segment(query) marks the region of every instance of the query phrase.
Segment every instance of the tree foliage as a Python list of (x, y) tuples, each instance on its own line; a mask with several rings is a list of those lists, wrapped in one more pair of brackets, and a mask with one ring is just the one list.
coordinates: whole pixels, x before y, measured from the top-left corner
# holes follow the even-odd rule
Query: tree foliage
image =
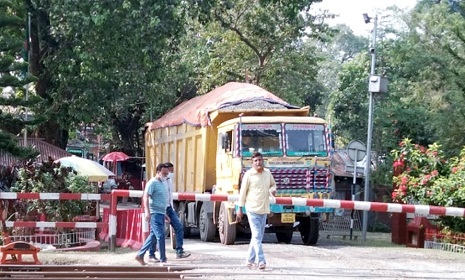
[[(386, 76), (389, 80), (388, 94), (374, 97), (373, 132), (373, 150), (377, 156), (373, 157), (378, 163), (378, 172), (389, 172), (390, 167), (384, 168), (383, 162), (390, 163), (389, 153), (405, 137), (425, 147), (439, 140), (444, 146), (444, 151), (448, 156), (457, 155), (465, 143), (462, 136), (464, 117), (462, 106), (464, 94), (462, 88), (463, 79), (462, 60), (464, 47), (459, 30), (463, 29), (464, 18), (457, 8), (464, 5), (455, 3), (454, 9), (446, 0), (439, 4), (428, 1), (420, 1), (415, 10), (408, 13), (393, 9), (389, 15), (380, 15), (381, 23), (378, 27), (378, 34), (376, 50), (377, 57), (375, 75)], [(335, 132), (339, 139), (338, 143), (346, 144), (352, 140), (366, 141), (368, 110), (367, 78), (370, 72), (370, 57), (362, 51), (352, 59), (344, 63), (338, 77), (338, 88), (332, 93), (330, 107), (333, 112)], [(388, 178), (380, 174), (375, 174), (374, 178)], [(389, 186), (389, 181), (383, 179), (383, 184)], [(394, 21), (400, 28), (393, 28)]]
[[(463, 111), (460, 105), (463, 101), (463, 59), (465, 51), (463, 38), (458, 30), (463, 30), (465, 20), (459, 8), (464, 5), (455, 1), (452, 6), (446, 1), (436, 4), (429, 1), (420, 1), (416, 9), (409, 13), (396, 10), (388, 16), (380, 16), (383, 20), (378, 28), (378, 43), (376, 47), (376, 75), (386, 76), (389, 80), (389, 91), (387, 95), (375, 98), (373, 121), (373, 143), (378, 154), (386, 154), (404, 138), (408, 138), (422, 145), (427, 145), (441, 139), (448, 155), (457, 155), (465, 142), (460, 133), (463, 129)], [(366, 136), (368, 111), (367, 78), (370, 72), (370, 57), (361, 52), (353, 59), (343, 64), (343, 68), (338, 77), (338, 88), (332, 95), (331, 108), (334, 112), (337, 134), (345, 139), (344, 143)], [(403, 27), (398, 29), (393, 28), (393, 21)]]
[(315, 46), (303, 43), (305, 38), (324, 37), (329, 31), (326, 25), (317, 20), (317, 16), (310, 14), (309, 9), (312, 3), (320, 1), (303, 0), (297, 1), (244, 1), (195, 1), (187, 13), (193, 25), (189, 38), (193, 40), (196, 47), (197, 53), (191, 53), (197, 69), (198, 82), (200, 92), (204, 93), (217, 86), (230, 81), (244, 81), (258, 85), (268, 89), (291, 103), (315, 107), (321, 103), (320, 86), (316, 80), (317, 70), (317, 63), (320, 59), (315, 53)]
[(26, 14), (22, 8), (20, 1), (0, 1), (0, 87), (4, 94), (0, 95), (0, 153), (7, 153), (20, 158), (32, 158), (37, 154), (30, 149), (18, 146), (18, 141), (15, 136), (22, 132), (27, 127), (25, 125), (35, 123), (32, 121), (26, 122), (24, 118), (25, 113), (23, 109), (38, 100), (32, 100), (26, 101), (20, 96), (24, 94), (24, 86), (29, 83), (31, 79), (24, 77), (24, 69), (27, 68), (27, 63), (19, 61), (23, 48), (25, 24)]
[(38, 33), (46, 35), (39, 38), (42, 48), (38, 52), (44, 55), (41, 59), (40, 69), (48, 73), (49, 81), (44, 80), (45, 90), (41, 93), (47, 96), (48, 102), (38, 109), (46, 111), (50, 119), (54, 119), (58, 127), (67, 131), (81, 123), (94, 123), (98, 127), (112, 131), (114, 144), (130, 154), (141, 154), (140, 132), (144, 122), (144, 115), (147, 105), (154, 100), (152, 92), (160, 90), (159, 84), (164, 80), (163, 65), (163, 53), (168, 52), (175, 40), (179, 28), (176, 19), (176, 1), (82, 1), (57, 0), (55, 1), (37, 1), (35, 11), (37, 23), (46, 22), (39, 27)]

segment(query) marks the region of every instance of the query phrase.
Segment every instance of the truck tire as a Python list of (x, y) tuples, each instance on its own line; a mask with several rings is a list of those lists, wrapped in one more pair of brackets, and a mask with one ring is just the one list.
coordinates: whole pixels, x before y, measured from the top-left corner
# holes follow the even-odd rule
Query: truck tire
[(293, 227), (283, 227), (285, 228), (280, 228), (276, 229), (276, 232), (275, 232), (278, 242), (287, 243), (285, 244), (290, 244), (292, 240), (294, 229)]
[(314, 245), (317, 243), (319, 236), (319, 223), (318, 214), (311, 213), (312, 216), (303, 218), (300, 221), (299, 230), (301, 234), (302, 242), (303, 240), (304, 245)]
[(219, 215), (219, 230), (220, 240), (222, 244), (226, 245), (230, 245), (234, 244), (236, 237), (236, 224), (230, 224), (228, 212), (228, 209), (225, 202), (222, 202), (221, 205)]
[(201, 207), (199, 218), (199, 223), (200, 239), (205, 242), (213, 242), (215, 238), (216, 230), (216, 226), (213, 222), (212, 217), (211, 219), (208, 215), (208, 204), (203, 203)]

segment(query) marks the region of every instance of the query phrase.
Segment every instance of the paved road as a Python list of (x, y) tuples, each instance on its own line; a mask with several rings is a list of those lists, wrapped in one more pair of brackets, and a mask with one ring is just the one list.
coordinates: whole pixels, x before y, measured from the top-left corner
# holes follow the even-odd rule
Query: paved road
[[(304, 279), (447, 279), (465, 279), (465, 254), (440, 251), (428, 249), (418, 249), (392, 245), (388, 234), (368, 234), (368, 241), (364, 244), (359, 240), (342, 240), (341, 236), (330, 239), (322, 238), (316, 246), (303, 246), (299, 234), (295, 233), (291, 244), (277, 243), (274, 234), (266, 234), (264, 248), (267, 260), (267, 268), (264, 272), (256, 269), (249, 269), (244, 265), (248, 243), (245, 239), (239, 239), (235, 245), (226, 246), (217, 242), (211, 243), (205, 243), (196, 238), (185, 239), (185, 249), (193, 254), (188, 259), (176, 260), (174, 251), (170, 248), (167, 253), (169, 266), (176, 267), (187, 267), (195, 269), (185, 271), (185, 276), (192, 280), (201, 277), (205, 279), (289, 279), (297, 280)], [(126, 248), (118, 248), (116, 253), (106, 251), (100, 252), (87, 252), (83, 253), (75, 252), (60, 253), (54, 252), (39, 252), (39, 259), (45, 264), (79, 264), (133, 266), (138, 265), (134, 259), (136, 252)], [(169, 247), (169, 238), (166, 243)]]

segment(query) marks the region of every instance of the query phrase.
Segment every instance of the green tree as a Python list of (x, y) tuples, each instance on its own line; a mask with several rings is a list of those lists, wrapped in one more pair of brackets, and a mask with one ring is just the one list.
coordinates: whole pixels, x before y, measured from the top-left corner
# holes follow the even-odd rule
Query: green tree
[(416, 47), (428, 55), (428, 60), (420, 66), (424, 69), (422, 78), (428, 87), (428, 91), (424, 94), (423, 102), (428, 105), (434, 116), (431, 121), (435, 134), (435, 141), (441, 141), (448, 155), (458, 155), (465, 142), (461, 131), (465, 130), (464, 121), (465, 112), (461, 105), (465, 100), (465, 69), (464, 65), (465, 57), (465, 39), (461, 31), (465, 26), (465, 3), (457, 1), (443, 1), (439, 4), (434, 4), (427, 1), (421, 1), (412, 17), (412, 24), (415, 28), (412, 33), (412, 39), (417, 43)]
[(157, 98), (163, 98), (161, 83), (165, 80), (163, 69), (164, 53), (169, 53), (176, 43), (177, 32), (181, 30), (177, 22), (176, 1), (87, 1), (56, 0), (52, 1), (26, 1), (33, 16), (33, 20), (31, 69), (39, 78), (36, 88), (39, 95), (44, 98), (44, 102), (36, 109), (47, 116), (48, 122), (37, 129), (37, 134), (50, 142), (62, 147), (66, 146), (69, 130), (83, 123), (94, 123), (98, 131), (111, 131), (114, 145), (131, 155), (142, 155), (141, 133), (145, 120), (145, 109)]
[(27, 101), (23, 99), (24, 90), (24, 86), (29, 83), (31, 79), (24, 78), (24, 69), (27, 68), (27, 63), (20, 61), (23, 48), (24, 38), (24, 32), (26, 25), (26, 15), (20, 1), (0, 1), (0, 88), (4, 92), (0, 96), (0, 153), (4, 152), (22, 158), (32, 158), (37, 154), (30, 149), (18, 146), (18, 141), (15, 136), (19, 134), (25, 129), (27, 124), (31, 124), (35, 122), (26, 122), (23, 117), (25, 114), (24, 109), (37, 101), (35, 100)]
[(309, 9), (312, 3), (320, 1), (303, 0), (293, 1), (242, 1), (196, 1), (189, 8), (187, 12), (195, 26), (190, 37), (198, 48), (204, 50), (197, 54), (192, 54), (192, 59), (196, 60), (199, 91), (204, 93), (217, 86), (230, 81), (244, 81), (261, 86), (275, 93), (287, 101), (295, 104), (315, 106), (321, 102), (320, 93), (320, 87), (315, 79), (317, 72), (316, 66), (319, 59), (315, 54), (315, 46), (303, 42), (305, 37), (314, 38), (323, 38), (328, 31), (327, 26), (318, 20), (322, 15), (315, 16), (310, 14)]

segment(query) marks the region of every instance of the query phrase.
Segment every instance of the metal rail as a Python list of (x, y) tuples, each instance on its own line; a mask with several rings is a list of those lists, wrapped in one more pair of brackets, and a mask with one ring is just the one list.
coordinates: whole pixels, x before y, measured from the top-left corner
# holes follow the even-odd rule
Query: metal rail
[(192, 269), (191, 267), (149, 266), (115, 266), (65, 265), (30, 265), (26, 266), (22, 265), (2, 265), (0, 268), (0, 278), (29, 279), (40, 279), (44, 278), (49, 279), (110, 279), (114, 280), (121, 279), (181, 279), (181, 271)]
[(400, 271), (391, 269), (374, 269), (340, 268), (334, 267), (330, 269), (326, 268), (313, 268), (309, 271), (299, 268), (293, 268), (291, 272), (285, 267), (274, 267), (263, 271), (256, 269), (247, 269), (243, 266), (233, 265), (227, 266), (221, 265), (159, 266), (114, 266), (70, 265), (1, 265), (0, 270), (0, 278), (29, 279), (95, 279), (104, 280), (141, 279), (190, 279), (194, 280), (217, 279), (247, 279), (284, 279), (305, 280), (326, 278), (333, 279), (390, 279), (452, 279), (456, 280), (461, 279), (462, 271), (447, 271), (447, 278), (443, 271), (431, 271), (413, 268)]

